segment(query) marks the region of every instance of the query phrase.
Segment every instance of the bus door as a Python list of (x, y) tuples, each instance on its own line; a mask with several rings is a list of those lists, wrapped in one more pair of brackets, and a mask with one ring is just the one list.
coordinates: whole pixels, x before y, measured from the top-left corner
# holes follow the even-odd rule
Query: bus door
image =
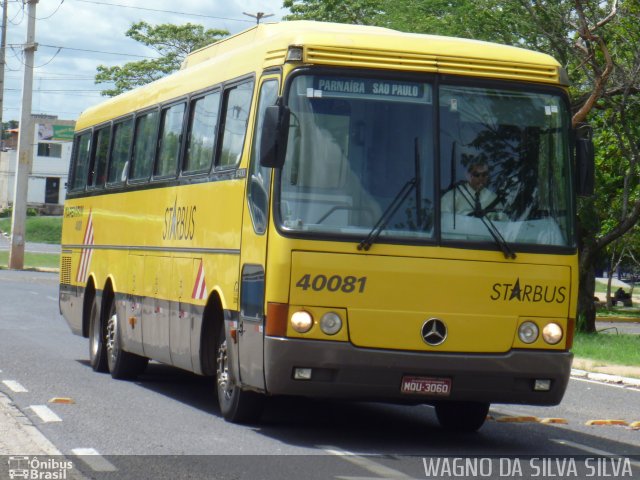
[(247, 174), (247, 192), (243, 218), (240, 288), (240, 312), (238, 330), (238, 344), (240, 383), (265, 390), (263, 341), (264, 337), (264, 305), (265, 269), (267, 246), (267, 225), (269, 208), (271, 169), (260, 166), (260, 136), (266, 107), (275, 104), (277, 99), (279, 82), (277, 76), (263, 77), (260, 84), (258, 101), (251, 153), (251, 157)]

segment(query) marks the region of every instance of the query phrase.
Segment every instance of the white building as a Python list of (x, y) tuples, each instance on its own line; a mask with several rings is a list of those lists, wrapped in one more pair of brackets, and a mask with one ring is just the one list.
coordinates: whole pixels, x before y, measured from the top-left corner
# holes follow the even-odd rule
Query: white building
[[(28, 184), (28, 206), (38, 208), (48, 213), (57, 213), (62, 211), (72, 148), (74, 121), (59, 120), (55, 117), (34, 115), (34, 125), (33, 162)], [(0, 209), (5, 208), (13, 203), (17, 152), (14, 148), (0, 154)], [(11, 131), (15, 137), (13, 144), (17, 143), (17, 131)], [(7, 141), (8, 146), (13, 142)]]

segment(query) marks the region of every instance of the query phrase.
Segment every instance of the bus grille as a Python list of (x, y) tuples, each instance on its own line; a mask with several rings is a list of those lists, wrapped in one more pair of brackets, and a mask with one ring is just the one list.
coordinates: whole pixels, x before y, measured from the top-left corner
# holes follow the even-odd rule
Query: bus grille
[(69, 256), (63, 256), (61, 260), (60, 279), (60, 284), (71, 284), (71, 268), (72, 258)]
[(335, 65), (349, 67), (358, 67), (441, 73), (446, 74), (479, 76), (493, 78), (507, 78), (516, 80), (546, 82), (558, 82), (558, 68), (552, 65), (547, 65), (512, 62), (464, 57), (450, 57), (431, 54), (400, 52), (387, 52), (361, 49), (337, 48), (329, 49), (311, 46), (305, 50), (305, 61), (310, 63)]

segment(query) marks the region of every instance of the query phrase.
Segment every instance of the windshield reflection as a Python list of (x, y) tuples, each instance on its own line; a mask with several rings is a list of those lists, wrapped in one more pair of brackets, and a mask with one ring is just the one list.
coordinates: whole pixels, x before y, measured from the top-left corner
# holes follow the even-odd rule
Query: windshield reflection
[[(443, 241), (492, 243), (507, 254), (515, 244), (573, 246), (573, 221), (568, 154), (568, 114), (560, 96), (515, 91), (441, 85), (439, 92), (439, 111), (436, 119), (432, 85), (403, 79), (300, 75), (293, 79), (286, 102), (291, 111), (286, 160), (279, 176), (279, 217), (282, 231), (313, 236), (329, 236), (357, 242), (362, 246), (377, 242), (433, 242), (437, 231)], [(436, 181), (436, 137), (439, 141), (439, 186)], [(441, 128), (436, 133), (436, 120)], [(440, 204), (440, 213), (433, 209)]]

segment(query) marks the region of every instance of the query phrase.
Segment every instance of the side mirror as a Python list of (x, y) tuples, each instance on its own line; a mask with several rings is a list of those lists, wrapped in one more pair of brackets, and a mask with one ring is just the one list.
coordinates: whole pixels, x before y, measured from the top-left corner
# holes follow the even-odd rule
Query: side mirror
[(288, 108), (280, 105), (273, 105), (266, 108), (262, 129), (260, 143), (260, 162), (261, 166), (271, 168), (280, 168), (283, 166), (286, 153), (286, 148), (289, 124), (290, 112)]
[(576, 135), (576, 153), (575, 157), (576, 187), (576, 193), (580, 196), (588, 196), (593, 195), (594, 191), (595, 175), (595, 156), (593, 140), (593, 131), (591, 126), (584, 124), (577, 126), (575, 131)]

